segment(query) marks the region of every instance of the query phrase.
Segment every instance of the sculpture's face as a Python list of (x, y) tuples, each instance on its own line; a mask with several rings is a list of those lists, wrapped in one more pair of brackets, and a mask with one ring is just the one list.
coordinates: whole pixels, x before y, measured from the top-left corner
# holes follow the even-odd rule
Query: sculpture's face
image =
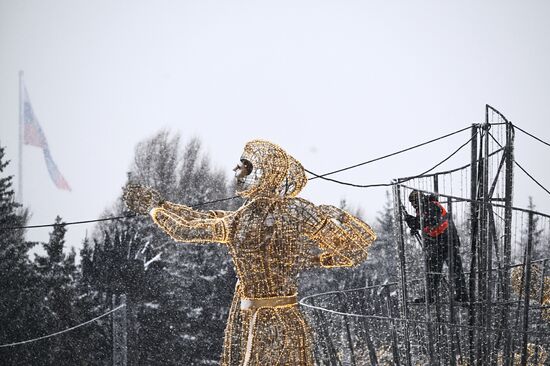
[(247, 190), (251, 188), (259, 180), (256, 178), (256, 174), (252, 175), (254, 168), (251, 162), (244, 158), (240, 160), (240, 161), (233, 170), (235, 173), (235, 177), (237, 185), (237, 192), (242, 192)]
[(260, 195), (269, 196), (296, 196), (307, 181), (304, 171), (300, 163), (290, 156), (278, 146), (267, 141), (258, 140), (254, 140), (247, 143), (241, 157), (240, 161), (234, 169), (237, 182), (237, 193), (242, 196), (248, 197), (252, 197)]

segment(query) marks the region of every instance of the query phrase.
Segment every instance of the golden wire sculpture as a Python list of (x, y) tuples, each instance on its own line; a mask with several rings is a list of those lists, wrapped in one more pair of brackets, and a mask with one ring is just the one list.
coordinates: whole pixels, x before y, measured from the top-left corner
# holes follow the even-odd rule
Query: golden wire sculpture
[(367, 248), (376, 238), (374, 231), (363, 221), (338, 208), (326, 205), (316, 206), (307, 200), (296, 197), (307, 182), (304, 170), (300, 163), (275, 144), (260, 139), (247, 142), (239, 164), (235, 167), (238, 194), (249, 200), (236, 211), (198, 211), (184, 205), (162, 201), (154, 189), (131, 185), (126, 186), (123, 197), (128, 207), (137, 212), (150, 214), (156, 224), (177, 241), (196, 243), (218, 242), (227, 245), (235, 266), (238, 279), (226, 329), (221, 366), (313, 366), (312, 339), (309, 327), (297, 304), (297, 277), (301, 271), (315, 266), (328, 267), (354, 266), (367, 259)]
[[(550, 276), (546, 276), (542, 280), (542, 268), (537, 264), (532, 264), (531, 267), (530, 292), (530, 299), (534, 301), (540, 301), (542, 308), (542, 315), (546, 320), (550, 321)], [(511, 273), (511, 285), (516, 294), (524, 296), (523, 292), (524, 278), (524, 269), (522, 265), (514, 268)]]
[[(544, 366), (548, 355), (544, 347), (531, 343), (527, 343), (527, 360), (526, 364), (530, 366)], [(511, 364), (514, 365), (520, 365), (522, 356), (521, 352), (514, 352)], [(496, 366), (501, 366), (505, 365), (505, 360), (502, 353), (503, 352), (499, 352), (496, 362)], [(459, 363), (459, 366), (468, 365), (467, 363)]]
[[(536, 366), (544, 366), (548, 355), (544, 347), (531, 343), (527, 343), (527, 360), (526, 364)], [(513, 364), (516, 365), (521, 365), (521, 353), (517, 352), (519, 353), (514, 353), (514, 357)]]
[[(546, 351), (543, 346), (531, 343), (527, 343), (527, 365), (532, 366), (544, 366), (548, 355)], [(522, 356), (521, 352), (515, 352), (512, 356), (512, 365), (520, 365)], [(505, 358), (502, 352), (499, 352), (497, 356), (496, 363), (497, 366), (501, 366), (505, 365)], [(468, 360), (464, 359), (459, 359), (457, 363), (458, 366), (468, 366), (469, 364)]]

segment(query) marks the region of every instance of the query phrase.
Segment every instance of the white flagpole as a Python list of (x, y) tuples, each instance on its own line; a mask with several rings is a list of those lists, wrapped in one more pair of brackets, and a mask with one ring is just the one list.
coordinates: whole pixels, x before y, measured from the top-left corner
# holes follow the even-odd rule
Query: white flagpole
[(23, 96), (23, 71), (19, 71), (19, 160), (19, 166), (18, 189), (18, 200), (20, 204), (23, 204), (23, 165), (22, 161), (23, 157), (23, 129), (24, 123)]

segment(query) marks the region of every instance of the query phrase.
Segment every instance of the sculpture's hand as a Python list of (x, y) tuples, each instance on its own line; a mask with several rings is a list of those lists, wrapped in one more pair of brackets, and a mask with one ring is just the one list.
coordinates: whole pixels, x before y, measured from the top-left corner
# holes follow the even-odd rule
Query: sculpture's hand
[(150, 211), (152, 209), (159, 206), (163, 201), (161, 195), (155, 190), (151, 188), (133, 184), (129, 184), (123, 188), (123, 199), (127, 207), (131, 210), (139, 214), (148, 214)]

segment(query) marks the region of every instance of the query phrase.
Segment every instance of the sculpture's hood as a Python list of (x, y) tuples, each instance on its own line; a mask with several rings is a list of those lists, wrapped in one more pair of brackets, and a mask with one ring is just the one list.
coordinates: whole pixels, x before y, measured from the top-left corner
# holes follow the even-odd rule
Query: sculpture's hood
[(261, 195), (266, 196), (294, 197), (300, 192), (307, 182), (304, 169), (300, 163), (281, 148), (275, 144), (264, 140), (252, 140), (246, 144), (241, 159), (249, 161), (252, 165), (252, 171), (245, 179), (237, 184), (237, 191), (239, 195), (250, 198)]

